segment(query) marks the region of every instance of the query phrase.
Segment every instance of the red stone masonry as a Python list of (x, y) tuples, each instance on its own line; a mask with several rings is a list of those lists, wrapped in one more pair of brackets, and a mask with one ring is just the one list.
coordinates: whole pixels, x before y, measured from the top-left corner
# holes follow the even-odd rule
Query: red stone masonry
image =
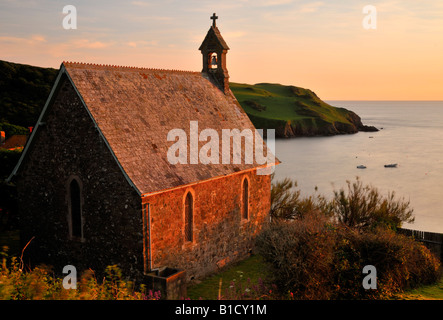
[[(201, 278), (216, 271), (228, 264), (246, 257), (254, 247), (254, 240), (268, 216), (270, 205), (270, 175), (256, 175), (256, 170), (246, 172), (242, 172), (225, 177), (202, 182), (189, 186), (147, 196), (142, 199), (144, 209), (150, 204), (151, 246), (152, 268), (167, 266), (186, 270), (188, 280), (194, 278)], [(189, 191), (193, 196), (194, 209), (193, 222), (193, 242), (185, 242), (184, 225), (184, 209), (185, 197)], [(249, 216), (247, 220), (242, 219), (241, 212), (243, 179), (249, 179)], [(144, 220), (146, 225), (145, 244), (145, 267), (149, 268), (149, 249), (148, 212), (146, 208)]]

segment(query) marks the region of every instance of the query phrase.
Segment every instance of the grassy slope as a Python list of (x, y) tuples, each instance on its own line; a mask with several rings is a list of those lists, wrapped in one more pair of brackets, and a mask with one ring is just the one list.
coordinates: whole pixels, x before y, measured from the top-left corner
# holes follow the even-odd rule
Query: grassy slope
[(309, 135), (326, 134), (334, 134), (334, 124), (339, 123), (350, 129), (353, 124), (350, 120), (348, 110), (331, 106), (319, 99), (315, 93), (310, 90), (293, 86), (286, 86), (278, 84), (263, 83), (254, 85), (234, 83), (230, 83), (230, 87), (237, 99), (256, 127), (265, 129), (272, 128), (283, 130), (286, 126), (290, 125), (294, 128), (300, 128), (299, 132), (304, 132)]
[(246, 283), (249, 277), (253, 283), (257, 283), (259, 278), (264, 279), (266, 276), (264, 263), (261, 256), (257, 255), (254, 255), (236, 264), (217, 274), (210, 276), (200, 283), (188, 288), (187, 293), (189, 298), (193, 300), (204, 299), (213, 300), (217, 300), (220, 284), (220, 279), (222, 280), (221, 293), (223, 295), (225, 294), (225, 290), (229, 287), (232, 281)]
[(432, 285), (426, 286), (421, 287), (407, 291), (405, 293), (397, 295), (397, 299), (412, 300), (443, 300), (443, 276), (438, 283)]
[[(207, 299), (212, 300), (217, 299), (220, 279), (222, 279), (222, 294), (224, 293), (232, 281), (241, 281), (244, 283), (249, 277), (252, 283), (257, 283), (259, 278), (266, 279), (266, 266), (260, 255), (254, 255), (225, 270), (217, 274), (211, 276), (199, 283), (188, 288), (188, 297), (194, 300), (199, 299)], [(399, 300), (443, 300), (443, 276), (438, 283), (432, 285), (420, 287), (415, 289), (406, 291), (396, 295), (392, 299)]]

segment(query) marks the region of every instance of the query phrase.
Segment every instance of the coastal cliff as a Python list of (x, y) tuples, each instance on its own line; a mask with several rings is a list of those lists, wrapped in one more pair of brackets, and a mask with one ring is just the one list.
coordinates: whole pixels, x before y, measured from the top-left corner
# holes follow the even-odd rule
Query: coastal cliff
[(328, 136), (342, 134), (352, 134), (361, 131), (378, 131), (378, 129), (372, 126), (368, 126), (363, 124), (360, 117), (354, 112), (344, 108), (334, 107), (323, 101), (311, 90), (293, 86), (287, 86), (276, 84), (263, 83), (254, 85), (231, 83), (230, 86), (233, 93), (257, 129), (275, 129), (276, 137), (283, 138), (287, 138), (305, 136)]

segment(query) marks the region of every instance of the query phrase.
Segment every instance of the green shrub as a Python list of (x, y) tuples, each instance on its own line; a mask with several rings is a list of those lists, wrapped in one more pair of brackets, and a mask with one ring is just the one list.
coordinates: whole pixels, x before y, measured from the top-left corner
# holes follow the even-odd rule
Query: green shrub
[(29, 134), (29, 129), (24, 127), (11, 124), (10, 124), (7, 122), (0, 122), (0, 131), (5, 131), (6, 138), (8, 138), (14, 135), (25, 135)]
[(300, 219), (288, 221), (277, 220), (269, 224), (257, 238), (257, 249), (269, 265), (272, 276), (271, 282), (276, 284), (281, 294), (289, 292), (302, 299), (331, 299), (331, 275), (334, 269), (333, 261), (335, 244), (334, 230), (324, 216), (314, 214)]
[[(348, 228), (339, 230), (335, 260), (336, 270), (334, 278), (337, 288), (335, 296), (339, 298), (387, 298), (403, 290), (436, 282), (439, 278), (440, 263), (432, 253), (422, 244), (386, 228), (378, 228), (372, 232), (359, 232)], [(376, 267), (377, 273), (377, 290), (365, 290), (362, 286), (362, 270), (365, 265), (372, 265)]]
[(402, 199), (395, 199), (395, 192), (390, 192), (386, 197), (381, 195), (377, 188), (367, 185), (364, 186), (357, 176), (355, 183), (347, 182), (347, 193), (343, 187), (338, 191), (334, 191), (334, 197), (329, 206), (329, 214), (335, 217), (341, 223), (353, 228), (364, 229), (374, 229), (380, 226), (387, 227), (393, 229), (400, 227), (402, 223), (410, 223), (414, 221), (413, 212), (409, 202)]
[[(345, 226), (332, 223), (326, 216), (319, 214), (314, 214), (302, 218), (288, 221), (280, 220), (270, 223), (257, 238), (257, 244), (259, 252), (269, 266), (273, 277), (271, 281), (276, 284), (281, 294), (292, 293), (296, 299), (382, 299), (391, 297), (398, 292), (406, 289), (436, 282), (439, 277), (440, 263), (428, 249), (418, 242), (385, 228), (378, 228), (369, 232), (362, 232)], [(365, 276), (362, 272), (365, 265), (372, 265), (376, 267), (377, 275), (377, 290), (364, 289), (362, 283)]]
[(297, 187), (297, 181), (287, 178), (277, 181), (273, 181), (271, 187), (271, 203), (270, 214), (271, 218), (289, 220), (303, 217), (312, 213), (320, 211), (325, 212), (329, 212), (330, 210), (326, 208), (330, 205), (326, 199), (326, 198), (320, 195), (305, 197), (300, 196), (301, 192)]
[(140, 285), (140, 290), (136, 291), (133, 283), (123, 279), (122, 272), (116, 265), (108, 266), (105, 271), (106, 276), (100, 283), (96, 278), (93, 270), (87, 270), (82, 274), (77, 283), (77, 289), (63, 289), (63, 280), (54, 276), (49, 266), (40, 265), (36, 267), (31, 271), (21, 270), (17, 257), (12, 257), (11, 261), (8, 265), (6, 252), (5, 248), (2, 254), (2, 264), (0, 270), (0, 300), (157, 300), (161, 298), (159, 292), (148, 291), (145, 286)]
[(395, 230), (400, 227), (404, 223), (410, 223), (414, 221), (413, 212), (409, 202), (402, 199), (396, 199), (395, 192), (391, 192), (386, 196), (381, 195), (377, 188), (367, 185), (363, 185), (358, 176), (354, 182), (347, 181), (347, 191), (343, 187), (338, 191), (334, 191), (334, 197), (330, 200), (321, 195), (305, 197), (300, 196), (301, 192), (297, 187), (297, 181), (288, 178), (278, 181), (273, 181), (271, 187), (271, 207), (270, 214), (272, 218), (293, 219), (302, 217), (316, 211), (321, 211), (324, 215), (332, 217), (338, 222), (352, 228), (363, 230), (369, 229), (373, 230), (378, 227), (386, 227)]

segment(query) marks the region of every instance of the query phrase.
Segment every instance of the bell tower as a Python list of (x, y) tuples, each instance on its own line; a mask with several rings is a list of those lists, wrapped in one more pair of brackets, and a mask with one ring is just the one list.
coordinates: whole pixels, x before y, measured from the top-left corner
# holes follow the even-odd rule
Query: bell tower
[(209, 30), (199, 49), (201, 51), (203, 60), (203, 67), (202, 72), (206, 74), (214, 84), (218, 86), (225, 94), (229, 92), (229, 75), (226, 66), (226, 55), (229, 48), (222, 37), (220, 32), (216, 25), (216, 21), (218, 18), (215, 13), (209, 18), (213, 20), (212, 25)]

